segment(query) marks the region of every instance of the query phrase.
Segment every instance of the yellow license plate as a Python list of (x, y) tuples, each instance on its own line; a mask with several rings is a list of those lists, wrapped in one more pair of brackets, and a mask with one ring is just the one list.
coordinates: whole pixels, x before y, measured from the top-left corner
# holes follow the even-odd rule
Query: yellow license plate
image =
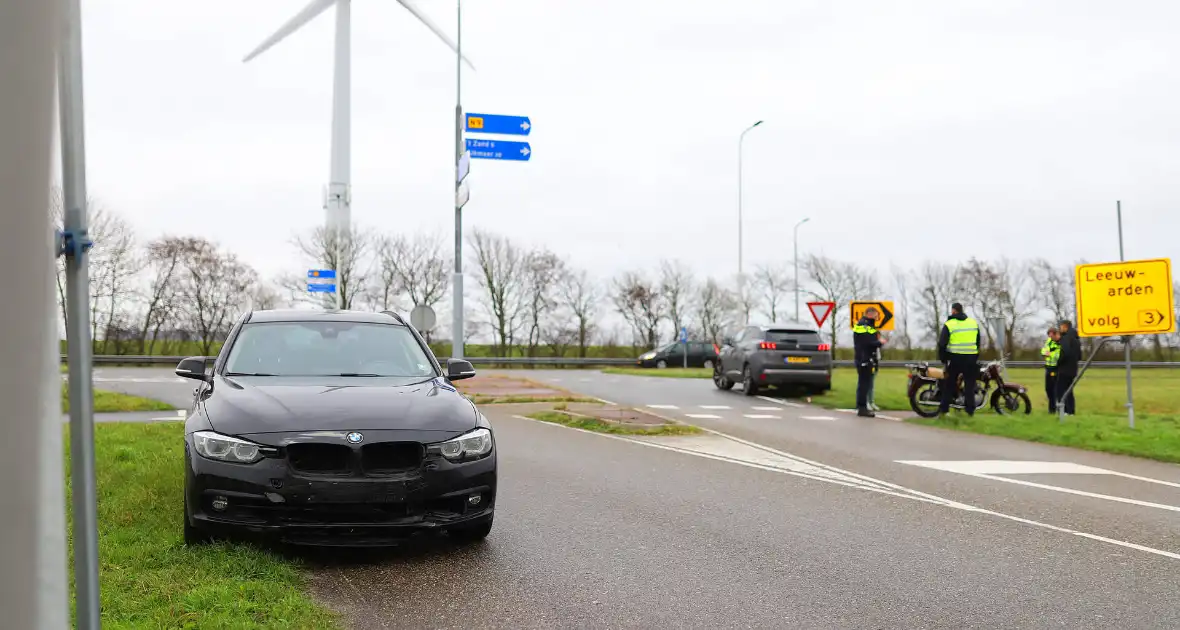
[(811, 358), (807, 357), (788, 357), (787, 360), (788, 363), (809, 363)]

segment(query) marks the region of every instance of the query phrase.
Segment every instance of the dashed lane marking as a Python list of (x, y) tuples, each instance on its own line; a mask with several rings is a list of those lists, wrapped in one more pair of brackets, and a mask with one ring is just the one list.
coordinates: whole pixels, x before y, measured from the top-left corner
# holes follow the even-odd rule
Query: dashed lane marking
[(758, 395), (757, 398), (766, 401), (777, 404), (777, 405), (786, 406), (797, 408), (803, 408), (805, 405), (784, 400), (768, 397), (769, 396)]
[(704, 409), (717, 410), (728, 410), (732, 408), (727, 405), (700, 405), (700, 408)]
[(685, 414), (686, 417), (694, 419), (719, 419), (722, 417), (717, 415), (711, 414)]
[(781, 416), (774, 415), (770, 414), (744, 414), (744, 418), (755, 419), (781, 419)]
[(675, 410), (679, 408), (679, 407), (675, 405), (655, 404), (650, 404), (645, 406), (649, 408), (658, 409)]
[(820, 421), (835, 421), (837, 418), (830, 416), (801, 416), (801, 418), (805, 420)]
[(777, 411), (782, 408), (777, 406), (770, 407), (772, 406), (753, 406), (752, 409), (756, 411)]

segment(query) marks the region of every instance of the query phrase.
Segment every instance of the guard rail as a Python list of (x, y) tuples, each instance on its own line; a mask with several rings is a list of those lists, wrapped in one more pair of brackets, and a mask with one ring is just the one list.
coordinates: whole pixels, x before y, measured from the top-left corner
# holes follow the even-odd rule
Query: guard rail
[[(566, 357), (469, 357), (468, 360), (474, 365), (513, 365), (543, 367), (549, 366), (560, 367), (590, 367), (633, 366), (638, 360), (631, 358), (588, 358)], [(181, 356), (135, 355), (97, 355), (92, 358), (95, 365), (175, 365), (185, 357)], [(1134, 361), (1131, 367), (1157, 369), (1180, 368), (1180, 362)], [(899, 368), (908, 364), (924, 362), (937, 363), (931, 360), (887, 360), (880, 363), (880, 367)], [(1038, 361), (1007, 361), (1006, 366), (1016, 368), (1034, 368), (1044, 365)], [(1126, 365), (1120, 361), (1095, 361), (1090, 368), (1121, 368)], [(837, 360), (833, 363), (838, 367), (853, 367), (852, 360)], [(61, 358), (62, 363), (66, 363), (67, 357), (63, 354)], [(439, 357), (445, 363), (446, 357)]]

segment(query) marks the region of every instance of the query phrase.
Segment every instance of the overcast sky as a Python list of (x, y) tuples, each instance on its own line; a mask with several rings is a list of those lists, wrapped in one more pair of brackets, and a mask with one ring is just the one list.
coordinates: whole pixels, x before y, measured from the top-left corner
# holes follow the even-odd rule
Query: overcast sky
[[(1172, 256), (1176, 249), (1180, 133), (1179, 6), (1175, 2), (814, 0), (465, 0), (464, 48), (478, 70), (463, 74), (466, 111), (531, 116), (533, 159), (527, 163), (476, 161), (465, 222), (552, 249), (602, 276), (680, 256), (703, 274), (731, 275), (737, 266), (737, 161), (739, 133), (758, 119), (766, 120), (745, 141), (746, 266), (790, 259), (791, 228), (803, 216), (802, 249), (882, 267), (935, 258), (1048, 256), (1058, 261), (1117, 259), (1114, 200), (1123, 200), (1128, 257)], [(167, 233), (204, 235), (233, 249), (267, 275), (304, 269), (288, 245), (292, 234), (323, 223), (322, 189), (327, 184), (334, 16), (332, 10), (247, 65), (241, 58), (304, 5), (304, 0), (172, 2), (122, 0), (83, 3), (89, 183), (91, 194), (129, 219), (144, 239)], [(353, 222), (385, 232), (431, 230), (452, 235), (454, 55), (393, 0), (354, 0), (353, 5)], [(421, 0), (417, 5), (453, 35), (456, 4), (451, 0)]]

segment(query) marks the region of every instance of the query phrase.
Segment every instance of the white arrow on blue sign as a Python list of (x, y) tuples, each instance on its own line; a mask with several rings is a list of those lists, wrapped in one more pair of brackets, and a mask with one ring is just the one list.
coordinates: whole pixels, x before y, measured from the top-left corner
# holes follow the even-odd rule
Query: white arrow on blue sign
[(519, 161), (529, 161), (531, 154), (530, 143), (511, 141), (466, 138), (466, 144), (468, 151), (473, 159), (485, 159)]

